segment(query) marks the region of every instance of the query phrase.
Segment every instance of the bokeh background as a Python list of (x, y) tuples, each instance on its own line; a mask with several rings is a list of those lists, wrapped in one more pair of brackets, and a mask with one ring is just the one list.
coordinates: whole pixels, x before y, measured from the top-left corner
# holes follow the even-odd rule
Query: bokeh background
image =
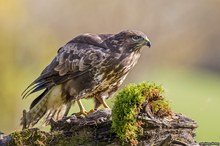
[[(19, 125), (21, 114), (23, 109), (28, 109), (29, 105), (36, 95), (31, 96), (25, 100), (22, 100), (20, 95), (25, 88), (31, 83), (50, 62), (56, 54), (59, 47), (63, 45), (75, 36), (84, 33), (116, 33), (122, 30), (129, 29), (133, 29), (140, 30), (147, 33), (152, 42), (152, 49), (144, 48), (141, 59), (137, 65), (128, 76), (123, 86), (129, 83), (138, 83), (144, 81), (153, 81), (164, 86), (166, 90), (166, 96), (170, 102), (172, 107), (176, 112), (180, 112), (192, 118), (198, 122), (199, 126), (196, 138), (199, 141), (220, 141), (220, 37), (220, 1), (218, 0), (156, 0), (113, 0), (109, 1), (99, 0), (94, 0), (90, 1), (86, 0), (67, 0), (63, 1), (57, 0), (50, 1), (40, 0), (33, 1), (25, 0), (13, 1), (15, 0), (0, 0), (0, 100), (0, 131), (7, 133), (20, 129)], [(84, 103), (89, 111), (92, 106), (87, 102), (93, 102), (85, 100)], [(77, 111), (77, 106), (73, 106), (71, 113)], [(112, 107), (114, 98), (107, 101)]]

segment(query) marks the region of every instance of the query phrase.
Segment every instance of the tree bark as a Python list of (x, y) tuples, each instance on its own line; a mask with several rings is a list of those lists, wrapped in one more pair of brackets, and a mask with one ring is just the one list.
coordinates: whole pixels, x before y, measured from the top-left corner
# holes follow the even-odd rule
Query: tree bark
[[(51, 120), (51, 132), (45, 132), (35, 128), (14, 132), (8, 135), (0, 134), (0, 145), (5, 145), (12, 146), (19, 145), (17, 146), (24, 145), (59, 146), (85, 146), (113, 146), (128, 145), (132, 145), (127, 142), (121, 142), (116, 133), (114, 133), (112, 129), (111, 110), (109, 109), (102, 109), (94, 112), (87, 117), (77, 117), (73, 115), (56, 122)], [(171, 117), (167, 118), (157, 118), (153, 116), (150, 112), (141, 112), (135, 117), (142, 122), (142, 132), (138, 136), (138, 145), (143, 146), (150, 146), (154, 145), (161, 146), (173, 145), (177, 146), (198, 145), (194, 139), (195, 135), (194, 131), (197, 127), (196, 122), (189, 118), (181, 114), (173, 113)]]

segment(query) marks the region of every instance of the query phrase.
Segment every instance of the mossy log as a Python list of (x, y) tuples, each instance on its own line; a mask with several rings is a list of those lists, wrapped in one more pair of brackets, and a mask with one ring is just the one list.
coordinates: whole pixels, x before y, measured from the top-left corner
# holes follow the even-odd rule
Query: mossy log
[(22, 130), (14, 132), (8, 135), (0, 134), (0, 145), (17, 146), (21, 146), (25, 145), (30, 146), (36, 145), (43, 146), (118, 146), (122, 145), (159, 146), (164, 146), (173, 145), (178, 146), (198, 145), (194, 139), (197, 126), (196, 122), (189, 118), (171, 111), (168, 103), (165, 99), (162, 94), (164, 90), (161, 87), (154, 84), (146, 83), (142, 83), (138, 85), (129, 85), (119, 92), (116, 98), (114, 105), (113, 110), (107, 109), (98, 110), (85, 117), (77, 117), (74, 115), (66, 117), (59, 121), (55, 121), (51, 120), (51, 131), (49, 132), (42, 131), (36, 128)]
[[(56, 146), (79, 146), (77, 145), (86, 146), (97, 146), (118, 146), (122, 145), (122, 142), (112, 130), (111, 110), (99, 110), (87, 117), (77, 117), (73, 115), (62, 120), (57, 122), (51, 121), (51, 132), (45, 132), (40, 130), (36, 128), (31, 129), (27, 129), (20, 131), (14, 132), (9, 135), (5, 136), (2, 135), (2, 139), (0, 140), (0, 144), (3, 145), (14, 146), (27, 145)], [(165, 146), (168, 145), (178, 145), (182, 146), (193, 145), (197, 145), (194, 139), (195, 135), (194, 131), (197, 125), (194, 121), (186, 117), (181, 114), (173, 114), (172, 119), (168, 119), (164, 118), (162, 119), (154, 118), (153, 116), (146, 113), (140, 113), (137, 117), (138, 120), (142, 121), (142, 126), (143, 130), (138, 136), (138, 145), (144, 146), (151, 145)], [(130, 145), (132, 144), (124, 142), (123, 145)]]

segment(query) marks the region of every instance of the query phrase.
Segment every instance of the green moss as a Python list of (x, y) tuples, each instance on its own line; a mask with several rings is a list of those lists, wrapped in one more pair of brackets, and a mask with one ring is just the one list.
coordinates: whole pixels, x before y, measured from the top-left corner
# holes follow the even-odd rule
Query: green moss
[[(57, 146), (63, 146), (82, 145), (91, 145), (92, 142), (91, 141), (92, 131), (93, 133), (92, 129), (87, 131), (86, 129), (82, 129), (79, 131), (75, 133), (72, 133), (72, 135), (68, 135), (68, 136), (61, 132), (56, 131), (51, 133), (47, 133), (38, 129), (34, 128), (36, 129), (28, 129), (17, 132), (14, 132), (10, 134), (11, 139), (9, 144), (7, 145), (10, 146), (21, 146), (25, 145), (29, 146), (52, 146), (50, 145)], [(89, 132), (88, 131), (91, 131), (91, 133)]]
[[(11, 134), (10, 135), (12, 139), (8, 145), (9, 146), (21, 146), (25, 145), (36, 146), (52, 146), (50, 145), (57, 146), (63, 146), (82, 145), (91, 145), (92, 142), (91, 141), (92, 129), (87, 131), (86, 129), (82, 129), (79, 131), (75, 133), (72, 133), (72, 135), (68, 135), (68, 136), (61, 132), (56, 131), (51, 133), (47, 133), (38, 129), (28, 129), (18, 132), (14, 132)], [(88, 131), (91, 131), (91, 133), (89, 132)]]
[(146, 101), (150, 107), (154, 116), (161, 117), (168, 116), (171, 112), (167, 100), (166, 102), (162, 96), (164, 92), (164, 90), (161, 85), (157, 85), (153, 83), (147, 83), (145, 82), (137, 85), (131, 84), (127, 86), (117, 94), (112, 113), (112, 127), (113, 129), (117, 134), (122, 141), (123, 142), (128, 141), (134, 145), (137, 145), (137, 136), (141, 131), (141, 121), (137, 121), (135, 117), (142, 108), (142, 104)]
[(12, 139), (10, 143), (9, 144), (10, 146), (13, 145), (34, 145), (34, 146), (36, 145), (41, 146), (45, 145), (47, 139), (46, 135), (39, 130), (35, 129), (26, 129), (28, 130), (24, 130), (21, 132), (14, 132), (11, 134), (10, 135)]
[(158, 99), (160, 100), (153, 101), (150, 103), (151, 107), (152, 113), (158, 117), (162, 117), (169, 116), (171, 113), (171, 109), (170, 109), (168, 101), (167, 101), (163, 99)]
[(12, 138), (11, 142), (8, 144), (9, 146), (12, 145), (22, 145), (22, 138), (20, 133), (19, 132), (15, 132), (10, 135)]

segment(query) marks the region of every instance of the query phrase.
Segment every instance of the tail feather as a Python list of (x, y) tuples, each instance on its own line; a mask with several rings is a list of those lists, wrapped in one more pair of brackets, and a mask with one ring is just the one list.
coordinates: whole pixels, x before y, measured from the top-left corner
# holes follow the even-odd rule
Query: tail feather
[(51, 109), (47, 112), (45, 117), (45, 121), (44, 121), (47, 126), (49, 124), (51, 119), (55, 120), (56, 121), (62, 119), (68, 112), (70, 108), (69, 109), (69, 104), (64, 104), (57, 109)]
[(38, 104), (43, 97), (48, 93), (49, 89), (47, 88), (44, 92), (39, 95), (36, 99), (33, 99), (35, 100), (31, 103), (30, 108), (31, 109), (37, 104)]
[(69, 110), (70, 110), (71, 104), (64, 104), (57, 109), (48, 109), (46, 105), (47, 103), (47, 99), (45, 98), (43, 98), (39, 103), (28, 112), (24, 115), (23, 116), (21, 120), (21, 125), (23, 125), (23, 129), (32, 127), (43, 117), (45, 117), (43, 123), (44, 125), (48, 125), (52, 119), (56, 121), (61, 119), (68, 114)]
[(21, 125), (23, 125), (23, 128), (27, 128), (32, 127), (43, 117), (45, 116), (44, 120), (44, 124), (46, 124), (46, 125), (50, 123), (51, 119), (53, 119), (56, 121), (61, 119), (68, 114), (68, 112), (72, 104), (72, 102), (65, 102), (65, 98), (64, 100), (61, 96), (61, 90), (60, 86), (57, 86), (49, 90), (48, 88), (40, 95), (33, 101), (28, 112), (25, 111), (21, 120)]
[(33, 81), (35, 82), (33, 82), (24, 90), (22, 94), (21, 93), (22, 99), (23, 99), (27, 97), (31, 94), (41, 90), (44, 89), (51, 87), (47, 85), (49, 84), (47, 83), (50, 83), (50, 81), (44, 80), (40, 82)]
[(47, 96), (46, 96), (40, 100), (35, 106), (30, 109), (30, 111), (29, 111), (24, 115), (23, 116), (21, 120), (21, 125), (23, 125), (23, 127), (30, 128), (28, 127), (33, 127), (45, 114), (47, 111), (47, 105), (46, 107), (47, 101)]

